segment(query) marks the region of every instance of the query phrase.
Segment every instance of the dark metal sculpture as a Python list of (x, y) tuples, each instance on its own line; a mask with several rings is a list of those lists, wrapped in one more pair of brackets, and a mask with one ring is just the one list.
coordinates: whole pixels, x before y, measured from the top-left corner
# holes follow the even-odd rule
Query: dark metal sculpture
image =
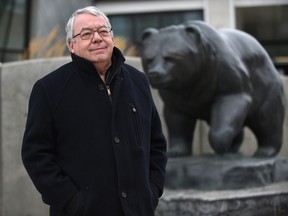
[(184, 25), (171, 26), (158, 30), (150, 28), (143, 31), (141, 52), (143, 67), (152, 86), (158, 89), (160, 95), (164, 102), (164, 113), (169, 135), (169, 156), (176, 157), (191, 155), (193, 133), (197, 119), (205, 120), (210, 125), (209, 136), (210, 145), (217, 154), (232, 153), (238, 152), (243, 139), (243, 129), (245, 125), (251, 129), (257, 138), (258, 146), (254, 156), (273, 156), (278, 153), (282, 145), (282, 140), (284, 116), (284, 95), (281, 79), (266, 51), (254, 38), (246, 33), (236, 30), (216, 30), (202, 21), (192, 21)]

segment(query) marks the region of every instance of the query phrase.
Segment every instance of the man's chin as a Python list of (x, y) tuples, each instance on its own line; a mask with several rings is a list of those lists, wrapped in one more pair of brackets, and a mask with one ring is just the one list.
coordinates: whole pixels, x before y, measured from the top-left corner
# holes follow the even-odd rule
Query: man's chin
[(90, 58), (91, 62), (96, 63), (104, 63), (112, 60), (111, 59), (111, 58), (106, 55), (100, 54), (98, 55), (96, 55), (92, 57), (91, 56), (91, 60)]

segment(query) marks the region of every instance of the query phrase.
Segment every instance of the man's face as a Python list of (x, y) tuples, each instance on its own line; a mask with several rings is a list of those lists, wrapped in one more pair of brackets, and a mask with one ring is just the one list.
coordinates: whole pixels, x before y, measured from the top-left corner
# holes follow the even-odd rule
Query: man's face
[[(102, 63), (110, 63), (114, 45), (113, 40), (111, 34), (107, 36), (100, 36), (95, 30), (93, 37), (87, 40), (83, 40), (80, 35), (75, 38), (75, 42), (69, 41), (69, 48), (70, 52), (74, 53), (79, 56), (88, 60), (95, 64)], [(94, 30), (104, 26), (108, 27), (108, 26), (105, 20), (102, 16), (96, 16), (89, 14), (81, 14), (76, 16), (74, 22), (74, 30), (73, 35), (77, 35), (84, 29), (92, 29)]]

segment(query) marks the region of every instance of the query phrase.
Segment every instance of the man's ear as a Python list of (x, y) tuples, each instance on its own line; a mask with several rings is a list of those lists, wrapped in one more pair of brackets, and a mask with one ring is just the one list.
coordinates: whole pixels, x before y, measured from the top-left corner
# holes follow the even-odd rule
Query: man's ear
[(69, 40), (68, 43), (68, 48), (71, 53), (74, 53), (75, 52), (74, 48), (74, 44), (72, 40)]

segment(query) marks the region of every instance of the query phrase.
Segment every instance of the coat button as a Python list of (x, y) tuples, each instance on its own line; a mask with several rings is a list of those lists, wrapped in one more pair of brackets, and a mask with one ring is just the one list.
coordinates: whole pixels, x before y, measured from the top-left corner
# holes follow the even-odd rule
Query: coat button
[(103, 84), (99, 84), (98, 87), (98, 89), (102, 91), (103, 89), (104, 91), (104, 85)]
[(120, 141), (121, 140), (117, 137), (116, 138), (115, 136), (114, 141), (117, 145)]
[(127, 197), (127, 194), (124, 192), (122, 192), (121, 195), (124, 199), (125, 198)]

